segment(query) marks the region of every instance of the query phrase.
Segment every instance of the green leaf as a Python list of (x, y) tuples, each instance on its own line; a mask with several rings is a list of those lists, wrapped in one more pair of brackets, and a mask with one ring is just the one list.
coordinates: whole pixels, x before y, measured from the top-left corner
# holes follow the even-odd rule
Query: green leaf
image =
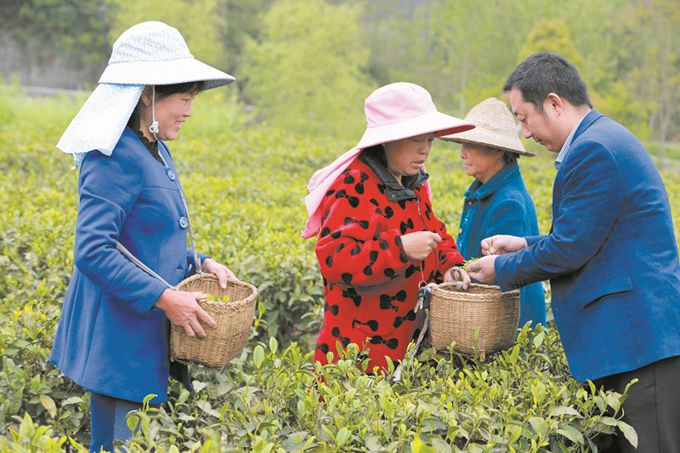
[(140, 421), (139, 416), (135, 414), (131, 414), (126, 417), (126, 423), (130, 431), (135, 432), (138, 426)]
[(617, 424), (618, 428), (621, 430), (625, 437), (634, 448), (638, 448), (638, 436), (634, 428), (630, 425), (620, 420), (619, 420)]
[(278, 342), (276, 338), (274, 337), (270, 337), (269, 342), (270, 352), (271, 350), (272, 354), (276, 354), (276, 353), (278, 349)]
[(68, 398), (62, 402), (62, 406), (66, 406), (69, 405), (82, 403), (83, 401), (81, 397), (74, 396)]
[(448, 443), (441, 439), (437, 437), (432, 439), (431, 438), (431, 443), (434, 450), (435, 451), (439, 453), (451, 453), (452, 451), (451, 447)]
[(194, 390), (197, 393), (202, 392), (200, 391), (207, 387), (208, 384), (207, 383), (196, 380), (195, 379), (192, 383)]
[(264, 360), (264, 348), (260, 345), (256, 345), (253, 351), (253, 362), (256, 368), (260, 368)]
[(42, 405), (53, 419), (56, 416), (57, 412), (56, 404), (52, 398), (46, 395), (40, 395), (40, 401)]
[(543, 343), (545, 335), (542, 331), (541, 333), (535, 336), (533, 340), (533, 344), (535, 348), (539, 348)]
[(566, 425), (556, 431), (557, 433), (562, 435), (574, 443), (581, 445), (585, 444), (585, 440), (581, 432), (580, 432), (574, 427), (570, 425)]
[(582, 415), (573, 407), (561, 406), (557, 406), (552, 408), (551, 408), (548, 415), (551, 416), (556, 417), (564, 415), (568, 415), (577, 417), (582, 419)]
[(520, 353), (520, 345), (518, 344), (513, 347), (508, 359), (512, 364), (516, 363)]
[(339, 446), (343, 446), (349, 440), (351, 436), (351, 432), (346, 428), (342, 428), (337, 434), (335, 439), (338, 445)]
[(529, 418), (529, 422), (536, 434), (543, 434), (545, 430), (546, 426), (545, 420), (541, 417), (533, 416)]
[(514, 425), (508, 425), (510, 426), (506, 426), (506, 431), (509, 435), (509, 444), (513, 444), (520, 438), (522, 433), (522, 429), (520, 426)]

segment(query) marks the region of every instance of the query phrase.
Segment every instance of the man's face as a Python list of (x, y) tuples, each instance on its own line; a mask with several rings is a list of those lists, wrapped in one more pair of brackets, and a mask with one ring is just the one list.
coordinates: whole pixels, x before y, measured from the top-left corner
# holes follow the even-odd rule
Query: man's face
[(522, 93), (518, 89), (514, 88), (508, 92), (508, 98), (514, 115), (521, 124), (523, 135), (527, 139), (531, 138), (535, 141), (543, 146), (550, 151), (557, 153), (561, 150), (565, 137), (561, 137), (560, 130), (558, 126), (558, 118), (552, 105), (548, 99), (544, 100), (543, 112), (539, 112), (533, 104), (524, 100)]

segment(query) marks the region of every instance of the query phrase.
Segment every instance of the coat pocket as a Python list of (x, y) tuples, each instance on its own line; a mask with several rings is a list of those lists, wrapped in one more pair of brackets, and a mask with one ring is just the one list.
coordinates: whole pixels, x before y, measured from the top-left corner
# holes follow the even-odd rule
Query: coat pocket
[(620, 277), (618, 278), (611, 279), (585, 290), (578, 295), (578, 300), (583, 309), (587, 309), (604, 297), (614, 294), (621, 293), (632, 290), (633, 286), (632, 277)]

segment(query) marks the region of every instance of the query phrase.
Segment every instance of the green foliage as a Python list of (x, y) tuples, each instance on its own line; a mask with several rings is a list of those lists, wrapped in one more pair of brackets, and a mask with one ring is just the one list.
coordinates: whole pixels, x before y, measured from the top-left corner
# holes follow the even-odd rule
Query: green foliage
[[(618, 425), (619, 394), (586, 391), (571, 379), (557, 335), (553, 329), (524, 330), (515, 348), (477, 362), (449, 353), (440, 356), (426, 350), (395, 385), (388, 376), (365, 377), (355, 365), (357, 350), (335, 365), (318, 370), (310, 361), (322, 315), (321, 281), (312, 243), (299, 238), (306, 215), (302, 201), (308, 176), (347, 148), (336, 139), (302, 136), (249, 124), (232, 98), (212, 97), (208, 91), (195, 101), (195, 116), (188, 121), (181, 137), (171, 145), (192, 214), (199, 248), (232, 268), (240, 278), (261, 289), (255, 333), (242, 356), (221, 371), (191, 367), (197, 393), (192, 396), (172, 383), (170, 403), (159, 408), (148, 407), (130, 419), (139, 429), (131, 451), (229, 451), (249, 448), (258, 451), (297, 451), (319, 449), (394, 451), (428, 450), (449, 451), (588, 451), (601, 434)], [(0, 127), (0, 224), (0, 357), (0, 451), (48, 451), (88, 443), (87, 396), (47, 361), (72, 267), (73, 232), (77, 208), (77, 172), (70, 170), (72, 161), (53, 146), (83, 99), (32, 100), (21, 95), (20, 87), (2, 88), (0, 111), (10, 105), (11, 114)], [(435, 213), (454, 230), (458, 222), (463, 193), (471, 181), (460, 168), (457, 145), (437, 141), (427, 168), (431, 175)], [(537, 158), (520, 160), (523, 176), (537, 206), (541, 231), (549, 229), (551, 189), (554, 170), (551, 159), (540, 151)], [(680, 199), (680, 178), (677, 173), (662, 171), (671, 200)], [(674, 211), (676, 227), (680, 224), (679, 211)]]
[(97, 65), (101, 64), (101, 59), (107, 48), (108, 15), (111, 10), (113, 1), (107, 0), (26, 0), (2, 2), (3, 13), (0, 17), (0, 29), (7, 31), (21, 42), (28, 45), (33, 54), (34, 64), (40, 64), (41, 60), (50, 58), (54, 53), (67, 53), (74, 62)]
[(273, 125), (301, 133), (320, 134), (359, 133), (364, 124), (362, 104), (356, 99), (364, 99), (371, 91), (371, 85), (363, 71), (367, 63), (369, 54), (362, 42), (358, 22), (360, 10), (358, 6), (348, 5), (333, 5), (323, 0), (278, 0), (262, 17), (262, 28), (258, 40), (249, 40), (245, 49), (243, 73), (249, 78), (244, 92), (250, 101), (256, 104), (259, 114)]
[(217, 10), (218, 0), (179, 0), (171, 2), (164, 0), (118, 0), (108, 40), (112, 43), (125, 30), (138, 23), (145, 21), (161, 21), (177, 28), (186, 40), (190, 50), (195, 57), (212, 65), (223, 67), (225, 62), (224, 49), (219, 32), (219, 19), (216, 14)]
[(262, 12), (267, 10), (273, 0), (220, 0), (217, 8), (218, 16), (220, 37), (225, 49), (226, 59), (226, 66), (237, 79), (236, 83), (242, 88), (248, 75), (242, 72), (242, 61), (245, 54), (245, 46), (248, 38), (253, 38), (259, 35), (260, 26), (259, 19)]
[(544, 51), (558, 52), (578, 68), (582, 66), (583, 58), (579, 53), (574, 44), (571, 37), (571, 32), (566, 22), (560, 19), (543, 19), (537, 23), (527, 36), (527, 40), (524, 46), (520, 51), (516, 62), (519, 63), (532, 54), (537, 52)]

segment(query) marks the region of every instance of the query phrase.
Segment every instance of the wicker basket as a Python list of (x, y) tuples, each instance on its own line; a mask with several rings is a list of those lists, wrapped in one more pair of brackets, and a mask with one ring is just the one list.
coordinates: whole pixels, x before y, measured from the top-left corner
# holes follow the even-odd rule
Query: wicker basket
[(520, 294), (518, 290), (502, 293), (497, 286), (471, 284), (467, 291), (457, 288), (455, 283), (445, 283), (433, 287), (430, 308), (430, 342), (438, 350), (446, 349), (455, 341), (455, 350), (465, 355), (477, 356), (508, 348), (516, 342), (516, 335), (519, 319)]
[(177, 285), (177, 289), (183, 291), (195, 291), (222, 297), (226, 295), (230, 297), (230, 302), (199, 301), (198, 303), (217, 323), (216, 328), (206, 328), (206, 337), (202, 338), (187, 336), (182, 327), (171, 325), (170, 350), (171, 359), (183, 362), (195, 363), (218, 368), (225, 366), (231, 359), (240, 355), (250, 334), (255, 312), (256, 302), (258, 291), (254, 286), (244, 282), (234, 281), (229, 281), (226, 289), (221, 288), (216, 277), (211, 274), (197, 274), (184, 280)]

